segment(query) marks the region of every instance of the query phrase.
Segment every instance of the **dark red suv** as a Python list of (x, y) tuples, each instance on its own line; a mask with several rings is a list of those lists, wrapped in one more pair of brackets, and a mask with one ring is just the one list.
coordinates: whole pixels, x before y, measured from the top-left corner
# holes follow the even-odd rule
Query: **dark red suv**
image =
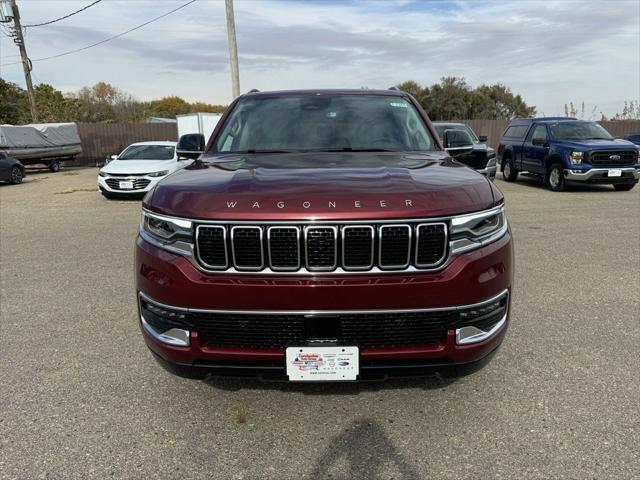
[(158, 361), (171, 371), (182, 376), (233, 375), (301, 381), (383, 379), (392, 376), (419, 375), (435, 372), (453, 376), (468, 373), (482, 366), (500, 346), (507, 328), (513, 273), (513, 249), (501, 192), (488, 179), (453, 159), (457, 153), (466, 153), (464, 146), (445, 150), (424, 111), (410, 95), (397, 90), (251, 92), (240, 97), (228, 109), (205, 147), (202, 136), (183, 136), (178, 147), (181, 155), (196, 159), (192, 165), (165, 178), (145, 197), (136, 251), (137, 294), (141, 326), (145, 341)]

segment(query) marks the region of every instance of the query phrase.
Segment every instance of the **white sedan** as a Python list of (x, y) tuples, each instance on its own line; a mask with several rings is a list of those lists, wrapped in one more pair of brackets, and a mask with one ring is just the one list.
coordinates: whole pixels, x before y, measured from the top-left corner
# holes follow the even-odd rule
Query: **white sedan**
[(164, 142), (145, 142), (135, 143), (127, 147), (120, 155), (112, 157), (111, 161), (99, 171), (98, 185), (102, 194), (107, 198), (140, 195), (150, 191), (162, 178), (192, 162), (192, 160), (178, 158), (176, 151), (177, 142), (162, 141)]

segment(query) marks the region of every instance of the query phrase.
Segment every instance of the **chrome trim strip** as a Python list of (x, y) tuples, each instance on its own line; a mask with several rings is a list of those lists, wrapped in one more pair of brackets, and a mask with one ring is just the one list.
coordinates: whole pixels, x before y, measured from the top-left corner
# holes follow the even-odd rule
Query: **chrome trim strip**
[[(632, 173), (635, 179), (640, 179), (640, 170), (634, 167), (618, 167), (612, 166), (608, 168), (593, 168), (582, 173), (575, 173), (568, 169), (564, 169), (564, 174), (566, 179), (572, 181), (586, 181), (592, 178), (593, 176), (607, 172), (610, 170), (620, 170), (624, 173)], [(620, 177), (609, 177), (615, 179), (622, 178)]]
[[(411, 225), (405, 224), (401, 224), (399, 225), (383, 225), (379, 226), (378, 230), (379, 238), (378, 265), (381, 270), (392, 269), (404, 269), (408, 267), (410, 263), (411, 256), (412, 230)], [(408, 247), (407, 252), (406, 263), (399, 265), (383, 265), (382, 260), (383, 241), (383, 237), (382, 233), (384, 229), (391, 227), (406, 227), (408, 230)]]
[(231, 225), (280, 225), (303, 224), (322, 225), (326, 224), (333, 225), (370, 224), (406, 224), (407, 222), (416, 223), (425, 223), (443, 221), (447, 221), (460, 216), (487, 214), (490, 212), (502, 209), (503, 205), (478, 212), (472, 212), (468, 213), (437, 217), (405, 217), (398, 219), (391, 218), (387, 219), (376, 218), (370, 219), (347, 220), (335, 219), (307, 219), (283, 220), (213, 220), (168, 216), (152, 212), (146, 209), (144, 211), (161, 218), (164, 217), (170, 220), (179, 219), (199, 224)]
[[(229, 264), (228, 254), (227, 249), (227, 239), (226, 228), (222, 226), (214, 225), (199, 225), (196, 227), (195, 238), (195, 248), (197, 259), (201, 264), (207, 268), (214, 270), (224, 270), (228, 268)], [(223, 233), (224, 255), (225, 261), (224, 265), (217, 266), (206, 263), (200, 256), (198, 247), (199, 243), (199, 234), (201, 228), (214, 229), (222, 229)]]
[[(447, 256), (448, 244), (448, 227), (446, 223), (442, 222), (436, 223), (423, 223), (416, 225), (415, 257), (415, 265), (420, 268), (427, 267), (432, 267), (436, 266), (442, 262)], [(444, 230), (444, 242), (443, 255), (435, 262), (426, 264), (422, 264), (418, 263), (419, 243), (420, 227), (425, 226), (432, 226), (435, 225), (442, 225)]]
[(190, 346), (190, 331), (176, 328), (173, 328), (163, 333), (159, 333), (150, 325), (146, 321), (142, 315), (140, 317), (142, 325), (146, 332), (150, 334), (155, 339), (165, 344), (176, 346)]
[(408, 313), (446, 311), (460, 310), (482, 306), (495, 301), (509, 294), (509, 290), (505, 289), (498, 294), (488, 299), (472, 304), (443, 307), (416, 308), (410, 309), (378, 309), (328, 310), (243, 310), (211, 309), (176, 307), (159, 302), (150, 297), (142, 292), (139, 292), (139, 297), (160, 307), (184, 312), (205, 313), (244, 314), (275, 315), (281, 315), (285, 314), (296, 315), (326, 315), (345, 314)]
[[(342, 263), (342, 269), (349, 271), (364, 271), (369, 270), (373, 267), (374, 263), (375, 253), (375, 230), (373, 226), (369, 225), (346, 225), (341, 227)], [(371, 244), (370, 255), (371, 261), (369, 265), (363, 266), (353, 266), (347, 267), (345, 259), (345, 237), (344, 232), (347, 230), (354, 228), (366, 228), (370, 229), (371, 235)]]
[[(236, 269), (240, 271), (258, 271), (262, 270), (265, 266), (264, 247), (263, 237), (264, 233), (262, 227), (253, 225), (244, 225), (240, 226), (236, 225), (236, 226), (231, 227), (231, 231), (230, 235), (231, 241), (231, 246), (233, 263)], [(239, 266), (236, 258), (234, 236), (234, 232), (237, 228), (250, 229), (257, 229), (260, 234), (259, 238), (260, 242), (260, 254), (261, 262), (259, 267), (251, 267)]]
[[(507, 312), (488, 332), (472, 326), (467, 326), (456, 329), (455, 333), (456, 337), (456, 345), (467, 345), (481, 342), (491, 337), (499, 331), (507, 323)], [(476, 332), (469, 336), (464, 336), (465, 334), (471, 333), (475, 330)]]
[[(271, 269), (276, 272), (294, 272), (300, 269), (301, 265), (300, 233), (300, 228), (296, 226), (271, 226), (267, 228), (267, 241), (268, 251), (269, 265)], [(296, 231), (297, 262), (297, 265), (294, 267), (274, 267), (271, 256), (271, 229), (292, 229)]]
[[(334, 271), (337, 267), (337, 234), (338, 228), (333, 225), (313, 226), (308, 226), (304, 228), (305, 258), (305, 265), (307, 269), (311, 272), (323, 272)], [(332, 266), (328, 267), (312, 267), (309, 265), (308, 244), (309, 244), (308, 237), (308, 232), (315, 229), (329, 229), (333, 230), (334, 258)]]

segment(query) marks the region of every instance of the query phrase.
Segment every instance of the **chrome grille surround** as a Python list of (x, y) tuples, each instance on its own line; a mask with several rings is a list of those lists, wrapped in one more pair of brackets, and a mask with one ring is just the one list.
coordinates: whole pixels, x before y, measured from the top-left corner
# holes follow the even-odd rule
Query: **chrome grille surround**
[[(198, 269), (208, 273), (232, 275), (236, 274), (267, 275), (344, 275), (420, 273), (438, 271), (443, 269), (458, 255), (497, 241), (507, 233), (508, 227), (506, 220), (500, 229), (473, 242), (451, 238), (450, 231), (452, 221), (463, 218), (499, 213), (504, 210), (504, 204), (489, 209), (467, 214), (454, 215), (443, 217), (426, 217), (395, 219), (353, 220), (295, 220), (291, 221), (281, 220), (205, 220), (182, 217), (168, 217), (144, 209), (145, 214), (159, 218), (176, 219), (193, 223), (195, 243), (180, 242), (180, 245), (169, 244), (151, 236), (141, 228), (139, 233), (141, 238), (155, 246), (185, 257)], [(230, 259), (229, 232), (233, 226), (248, 226), (264, 228), (267, 238), (271, 227), (299, 229), (298, 242), (304, 241), (304, 228), (311, 227), (335, 226), (338, 230), (338, 237), (341, 228), (349, 226), (360, 226), (371, 225), (374, 229), (374, 244), (376, 264), (379, 257), (377, 252), (379, 245), (377, 232), (380, 226), (389, 225), (411, 225), (413, 234), (416, 226), (444, 224), (446, 228), (445, 254), (441, 262), (429, 267), (415, 265), (416, 256), (415, 243), (411, 244), (411, 259), (408, 265), (402, 269), (380, 268), (377, 264), (366, 270), (356, 270), (342, 265), (342, 251), (338, 252), (339, 264), (334, 270), (308, 270), (301, 257), (300, 265), (296, 269), (272, 268), (267, 243), (264, 268), (260, 270), (244, 270), (236, 268)], [(226, 232), (227, 241), (226, 258), (228, 262), (227, 266), (209, 265), (203, 259), (197, 246), (202, 229), (208, 227), (215, 227)], [(303, 250), (303, 246), (298, 243), (300, 254)], [(337, 244), (341, 246), (341, 239)]]

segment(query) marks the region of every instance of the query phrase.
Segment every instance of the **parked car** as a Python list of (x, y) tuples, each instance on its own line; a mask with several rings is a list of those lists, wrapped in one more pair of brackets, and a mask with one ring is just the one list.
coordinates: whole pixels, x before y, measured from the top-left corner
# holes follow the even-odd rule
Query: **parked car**
[(25, 176), (25, 169), (22, 163), (18, 160), (5, 154), (4, 152), (0, 152), (0, 181), (16, 184), (22, 183), (23, 179)]
[(101, 193), (108, 198), (128, 196), (140, 196), (151, 190), (161, 179), (192, 162), (184, 158), (178, 158), (176, 151), (177, 142), (161, 141), (135, 143), (129, 146), (119, 155), (112, 158), (105, 166), (100, 169), (98, 177), (98, 183)]
[(410, 95), (397, 91), (349, 90), (251, 92), (240, 97), (227, 110), (206, 149), (202, 135), (179, 139), (178, 153), (198, 160), (161, 181), (143, 201), (142, 219), (136, 244), (135, 271), (141, 332), (154, 357), (168, 370), (182, 376), (200, 378), (207, 375), (245, 375), (295, 381), (383, 379), (392, 376), (417, 375), (438, 372), (447, 375), (463, 375), (483, 366), (500, 346), (507, 329), (513, 273), (512, 240), (505, 213), (503, 195), (492, 182), (453, 159), (442, 147), (427, 115)]
[(446, 130), (463, 130), (467, 132), (471, 138), (473, 146), (473, 150), (467, 154), (461, 155), (456, 155), (456, 159), (491, 179), (495, 178), (497, 168), (496, 165), (496, 150), (486, 145), (487, 136), (479, 136), (473, 131), (471, 127), (463, 123), (438, 122), (434, 122), (433, 125), (440, 138), (444, 139)]
[(511, 182), (516, 180), (520, 172), (527, 172), (540, 176), (552, 191), (562, 191), (569, 182), (597, 184), (612, 184), (616, 190), (631, 190), (640, 178), (640, 166), (638, 162), (638, 150), (634, 144), (626, 140), (616, 139), (603, 127), (595, 122), (563, 117), (518, 119), (510, 122), (502, 136), (498, 150), (501, 169), (505, 180)]
[(637, 145), (640, 145), (640, 132), (634, 132), (624, 136), (624, 139), (629, 141)]

